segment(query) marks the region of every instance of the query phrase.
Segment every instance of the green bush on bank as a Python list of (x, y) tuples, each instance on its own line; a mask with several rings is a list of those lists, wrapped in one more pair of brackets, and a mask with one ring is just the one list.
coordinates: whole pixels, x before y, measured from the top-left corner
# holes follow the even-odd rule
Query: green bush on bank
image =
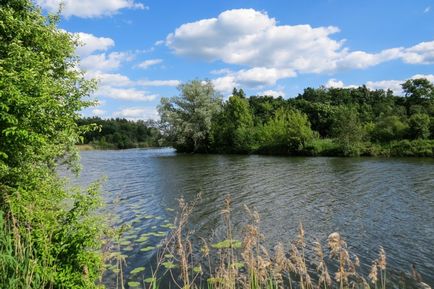
[(94, 83), (85, 79), (76, 68), (77, 60), (74, 55), (76, 41), (72, 35), (57, 28), (57, 16), (46, 17), (28, 0), (0, 1), (0, 226), (0, 288), (16, 289), (43, 288), (94, 288), (102, 267), (101, 249), (102, 225), (90, 214), (98, 205), (98, 189), (96, 185), (84, 192), (73, 189), (65, 189), (64, 181), (56, 174), (56, 167), (61, 163), (74, 171), (78, 170), (78, 153), (75, 146), (86, 127), (78, 127), (79, 111), (93, 103), (82, 100), (94, 90)]

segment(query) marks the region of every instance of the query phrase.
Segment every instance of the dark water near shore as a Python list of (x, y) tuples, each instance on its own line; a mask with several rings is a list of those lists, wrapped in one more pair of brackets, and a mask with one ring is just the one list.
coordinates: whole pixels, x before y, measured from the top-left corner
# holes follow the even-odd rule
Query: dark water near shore
[[(110, 204), (117, 196), (119, 203), (109, 205), (110, 211), (117, 215), (119, 223), (133, 221), (133, 234), (137, 236), (144, 232), (157, 231), (166, 231), (163, 225), (173, 220), (178, 198), (182, 195), (190, 201), (201, 191), (203, 196), (192, 217), (198, 235), (208, 237), (214, 234), (216, 239), (222, 234), (222, 223), (220, 211), (226, 194), (231, 194), (234, 208), (233, 221), (237, 231), (245, 219), (244, 205), (256, 208), (261, 216), (261, 228), (266, 237), (266, 242), (271, 248), (279, 241), (288, 242), (293, 239), (299, 222), (303, 223), (309, 240), (325, 240), (331, 232), (339, 231), (347, 241), (351, 251), (359, 255), (366, 269), (377, 256), (379, 245), (383, 246), (388, 256), (388, 266), (396, 272), (401, 271), (409, 272), (411, 263), (415, 263), (425, 282), (432, 286), (434, 282), (434, 159), (324, 158), (216, 155), (180, 155), (169, 149), (140, 149), (119, 151), (86, 151), (81, 153), (83, 169), (80, 183), (85, 184), (104, 176), (108, 177), (104, 185), (106, 199)], [(139, 266), (147, 267), (153, 251), (142, 252), (139, 247), (129, 247), (127, 262), (129, 270)], [(152, 235), (147, 245), (156, 245), (161, 238)]]

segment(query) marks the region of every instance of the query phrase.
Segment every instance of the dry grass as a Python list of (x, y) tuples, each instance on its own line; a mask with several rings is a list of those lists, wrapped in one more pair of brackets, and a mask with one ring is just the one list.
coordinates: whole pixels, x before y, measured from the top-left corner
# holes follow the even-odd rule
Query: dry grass
[[(241, 241), (234, 240), (231, 218), (232, 209), (230, 196), (225, 201), (221, 214), (226, 227), (225, 234), (225, 239), (218, 243), (210, 244), (205, 240), (194, 238), (189, 227), (189, 217), (200, 198), (188, 203), (183, 199), (179, 200), (180, 210), (175, 223), (176, 227), (166, 239), (163, 247), (159, 252), (159, 261), (150, 282), (149, 287), (154, 289), (158, 287), (158, 277), (163, 276), (157, 272), (163, 271), (171, 276), (172, 288), (193, 289), (199, 288), (218, 289), (279, 289), (283, 288), (318, 289), (324, 288), (355, 289), (384, 289), (388, 288), (386, 254), (383, 248), (379, 248), (378, 258), (373, 262), (368, 276), (361, 276), (359, 257), (349, 251), (347, 244), (340, 234), (336, 232), (330, 234), (327, 240), (322, 243), (318, 240), (309, 245), (306, 241), (304, 228), (301, 223), (294, 240), (278, 243), (272, 253), (263, 245), (264, 237), (260, 229), (260, 217), (257, 211), (245, 207), (246, 212), (249, 219), (243, 230), (243, 237)], [(192, 249), (201, 247), (200, 254)], [(312, 260), (307, 260), (307, 256), (314, 256)]]

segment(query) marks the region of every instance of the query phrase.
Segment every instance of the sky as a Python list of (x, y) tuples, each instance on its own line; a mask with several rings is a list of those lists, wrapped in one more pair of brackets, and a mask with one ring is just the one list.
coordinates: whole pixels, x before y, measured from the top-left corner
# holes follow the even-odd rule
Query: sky
[(295, 97), (307, 87), (349, 87), (365, 85), (373, 89), (391, 89), (397, 94), (403, 94), (399, 85), (409, 78), (425, 77), (434, 83), (434, 0), (252, 0), (182, 0), (34, 0), (46, 13), (59, 11), (59, 3), (63, 1), (62, 16), (60, 27), (78, 38), (81, 44), (77, 51), (80, 61), (80, 67), (88, 78), (98, 79), (99, 87), (91, 97), (98, 100), (97, 106), (82, 111), (85, 116), (120, 117), (134, 120), (158, 119), (157, 107), (162, 97), (179, 96), (179, 84), (196, 79), (212, 81), (216, 90), (227, 98), (234, 87), (241, 88), (249, 95), (269, 95), (287, 98)]

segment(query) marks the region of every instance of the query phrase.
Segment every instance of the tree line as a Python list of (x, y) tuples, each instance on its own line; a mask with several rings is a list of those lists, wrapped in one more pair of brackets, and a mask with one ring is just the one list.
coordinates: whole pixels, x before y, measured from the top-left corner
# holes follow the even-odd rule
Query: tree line
[(326, 156), (433, 156), (434, 139), (434, 85), (424, 78), (408, 80), (402, 84), (403, 96), (396, 95), (390, 90), (372, 90), (364, 86), (353, 88), (307, 88), (295, 98), (285, 99), (281, 97), (263, 96), (246, 96), (243, 90), (234, 88), (232, 95), (225, 101), (214, 89), (210, 81), (194, 80), (179, 86), (180, 95), (172, 98), (162, 98), (158, 109), (161, 117), (161, 130), (165, 139), (180, 152), (211, 153), (235, 153), (246, 154), (255, 153), (264, 154)]
[(89, 117), (87, 118), (82, 118), (77, 121), (78, 125), (84, 127), (92, 125), (93, 129), (84, 133), (81, 144), (89, 144), (100, 149), (123, 149), (143, 147), (155, 147), (163, 145), (164, 143), (161, 138), (161, 135), (156, 122), (151, 120), (147, 121), (140, 120), (136, 121), (133, 121), (122, 118), (103, 119), (98, 117)]

